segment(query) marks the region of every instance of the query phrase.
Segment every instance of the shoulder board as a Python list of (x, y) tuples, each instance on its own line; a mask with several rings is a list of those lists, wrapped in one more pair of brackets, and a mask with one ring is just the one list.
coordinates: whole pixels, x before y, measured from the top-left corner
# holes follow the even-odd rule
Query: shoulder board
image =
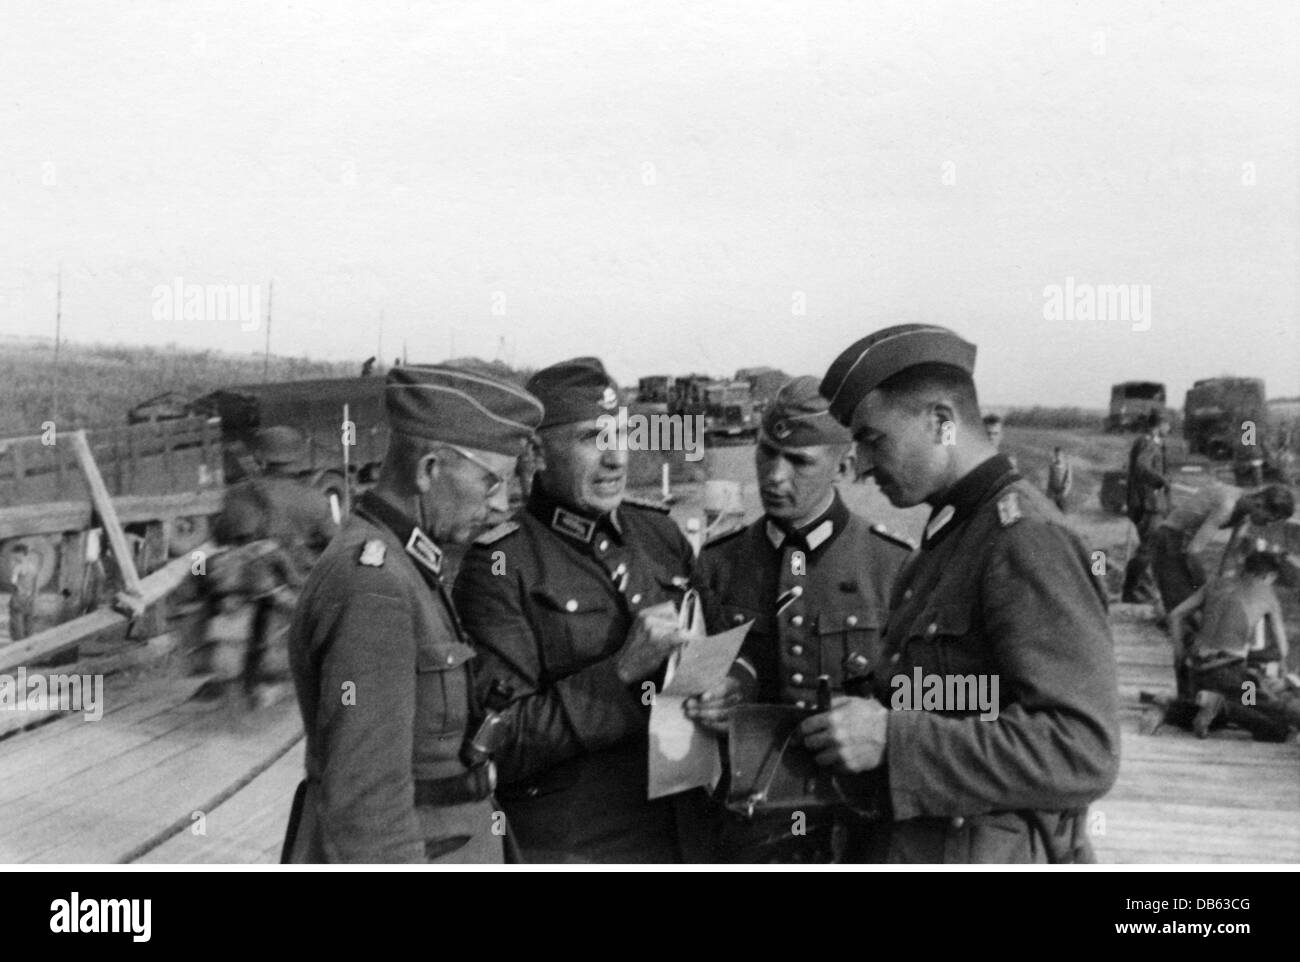
[(386, 556), (386, 545), (381, 539), (371, 539), (364, 542), (358, 558), (358, 563), (363, 566), (382, 567)]
[(902, 535), (890, 531), (880, 524), (873, 524), (869, 527), (872, 533), (886, 541), (910, 551), (915, 550), (916, 546), (911, 540)]
[(624, 496), (619, 504), (624, 505), (628, 505), (656, 511), (665, 514), (670, 513), (670, 506), (661, 502), (655, 502), (635, 497)]
[(1020, 493), (1013, 489), (1005, 492), (997, 499), (997, 510), (999, 522), (1002, 527), (1008, 527), (1014, 524), (1023, 517), (1020, 502)]
[(485, 546), (493, 544), (519, 529), (521, 525), (515, 521), (507, 521), (485, 532), (475, 540), (473, 544)]

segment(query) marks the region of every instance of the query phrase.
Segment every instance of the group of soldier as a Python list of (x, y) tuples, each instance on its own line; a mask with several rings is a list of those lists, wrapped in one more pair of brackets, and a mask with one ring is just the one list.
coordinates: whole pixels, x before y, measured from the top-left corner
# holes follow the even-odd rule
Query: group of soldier
[[(1171, 425), (1167, 414), (1152, 412), (1145, 432), (1133, 441), (1128, 459), (1127, 512), (1138, 532), (1138, 543), (1127, 564), (1121, 600), (1132, 603), (1156, 602), (1163, 611), (1158, 620), (1170, 632), (1174, 654), (1177, 699), (1162, 702), (1147, 726), (1152, 732), (1167, 720), (1191, 729), (1202, 739), (1214, 728), (1231, 725), (1248, 730), (1257, 740), (1282, 741), (1300, 726), (1300, 681), (1286, 671), (1288, 648), (1282, 608), (1274, 587), (1289, 562), (1285, 551), (1264, 538), (1249, 536), (1293, 517), (1294, 496), (1286, 485), (1272, 484), (1248, 491), (1212, 478), (1173, 506), (1166, 440)], [(1229, 532), (1228, 543), (1215, 572), (1207, 572), (1201, 557), (1219, 532)]]
[[(618, 389), (597, 358), (578, 358), (541, 369), (523, 387), (451, 366), (395, 367), (386, 378), (389, 447), (376, 486), (364, 494), (305, 579), (289, 631), (289, 660), (306, 732), (306, 775), (294, 798), (283, 859), (302, 862), (1061, 862), (1090, 860), (1086, 807), (1110, 788), (1118, 769), (1117, 681), (1105, 596), (1084, 547), (1057, 510), (987, 439), (974, 386), (975, 347), (944, 327), (910, 324), (878, 330), (844, 350), (821, 379), (795, 378), (765, 411), (754, 459), (763, 516), (695, 551), (663, 506), (626, 496), (630, 452), (602, 444), (599, 419), (618, 405)], [(709, 637), (747, 623), (748, 636), (724, 680), (686, 700), (682, 711), (730, 762), (717, 784), (652, 799), (647, 789), (651, 706), (669, 663), (684, 646), (711, 643), (685, 629), (679, 610), (688, 591), (701, 597)], [(932, 513), (918, 549), (848, 510), (836, 484), (870, 475), (894, 506), (928, 505)], [(995, 679), (996, 711), (940, 701), (892, 710), (891, 687), (915, 679)], [(752, 745), (748, 719), (761, 706), (789, 720), (780, 743)], [(523, 455), (537, 469), (523, 505), (511, 516), (507, 489)], [(782, 794), (772, 788), (778, 772), (796, 754), (813, 773)], [(462, 552), (459, 571), (448, 580), (448, 553)], [(733, 759), (759, 758), (756, 773)]]

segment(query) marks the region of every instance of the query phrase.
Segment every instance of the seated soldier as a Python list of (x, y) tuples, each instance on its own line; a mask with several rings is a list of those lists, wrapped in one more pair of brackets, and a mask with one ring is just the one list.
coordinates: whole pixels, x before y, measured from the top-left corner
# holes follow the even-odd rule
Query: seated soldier
[[(1203, 739), (1217, 722), (1233, 724), (1250, 731), (1257, 740), (1280, 741), (1286, 738), (1290, 728), (1300, 728), (1300, 687), (1284, 672), (1287, 644), (1280, 602), (1273, 586), (1281, 571), (1282, 560), (1276, 554), (1267, 551), (1250, 554), (1239, 579), (1216, 579), (1193, 593), (1169, 615), (1175, 651), (1175, 662), (1186, 674), (1188, 691), (1196, 691), (1197, 711), (1191, 727)], [(1185, 644), (1189, 619), (1199, 611), (1202, 623), (1191, 646)]]

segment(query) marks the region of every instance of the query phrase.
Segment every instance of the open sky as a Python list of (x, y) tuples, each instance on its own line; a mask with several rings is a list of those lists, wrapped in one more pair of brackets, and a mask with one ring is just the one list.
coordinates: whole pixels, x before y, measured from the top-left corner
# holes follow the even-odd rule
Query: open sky
[[(1163, 379), (1175, 404), (1194, 378), (1230, 373), (1266, 377), (1270, 395), (1300, 394), (1300, 177), (1300, 4), (1185, 1), (780, 3), (608, 2), (75, 2), (6, 0), (0, 21), (0, 334), (52, 335), (57, 271), (62, 264), (65, 338), (261, 352), (265, 333), (237, 320), (156, 318), (155, 287), (182, 283), (257, 285), (263, 311), (274, 278), (272, 351), (336, 360), (407, 351), (411, 361), (472, 354), (538, 366), (578, 354), (600, 354), (618, 378), (767, 364), (818, 375), (845, 345), (884, 324), (921, 320), (949, 325), (980, 345), (976, 379), (987, 403), (1105, 405), (1112, 380)], [(1045, 318), (1046, 288), (1067, 285), (1143, 285), (1150, 291), (1150, 318)]]

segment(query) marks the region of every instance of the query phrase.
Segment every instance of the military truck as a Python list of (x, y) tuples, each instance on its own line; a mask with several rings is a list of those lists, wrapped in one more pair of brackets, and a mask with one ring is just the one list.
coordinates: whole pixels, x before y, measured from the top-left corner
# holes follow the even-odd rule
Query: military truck
[(1107, 431), (1114, 433), (1139, 431), (1144, 429), (1152, 412), (1164, 413), (1166, 404), (1166, 389), (1163, 383), (1146, 381), (1130, 381), (1112, 385), (1109, 413), (1106, 424)]
[(1197, 380), (1187, 392), (1184, 407), (1184, 435), (1190, 453), (1203, 455), (1215, 460), (1231, 460), (1242, 445), (1243, 423), (1249, 421), (1256, 425), (1258, 437), (1262, 440), (1266, 432), (1267, 412), (1264, 381), (1257, 378), (1221, 377)]
[(705, 391), (705, 437), (713, 441), (725, 443), (729, 442), (742, 443), (753, 440), (757, 436), (758, 424), (752, 392), (749, 383), (744, 381), (719, 381), (708, 385)]
[(668, 406), (674, 385), (674, 378), (667, 375), (654, 375), (640, 378), (638, 382), (636, 400), (641, 403)]

